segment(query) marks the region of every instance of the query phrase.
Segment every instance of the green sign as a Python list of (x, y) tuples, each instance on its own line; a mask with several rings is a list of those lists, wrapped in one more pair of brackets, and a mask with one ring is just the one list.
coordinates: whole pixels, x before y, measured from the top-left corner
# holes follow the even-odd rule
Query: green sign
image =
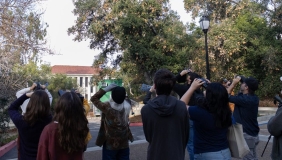
[[(118, 86), (122, 86), (122, 80), (120, 79), (108, 79), (104, 80), (98, 83), (98, 89), (107, 87), (109, 85), (113, 83), (117, 84)], [(111, 92), (107, 92), (100, 100), (103, 102), (105, 102), (109, 100), (111, 96)]]
[[(104, 88), (113, 83), (117, 84), (118, 86), (122, 86), (122, 80), (120, 79), (108, 79), (104, 80), (98, 83), (98, 91), (100, 88)], [(111, 97), (111, 92), (107, 92), (105, 95), (102, 95), (104, 96), (99, 99), (103, 102), (109, 101)], [(100, 115), (100, 110), (99, 110), (95, 107), (94, 106), (95, 115)]]

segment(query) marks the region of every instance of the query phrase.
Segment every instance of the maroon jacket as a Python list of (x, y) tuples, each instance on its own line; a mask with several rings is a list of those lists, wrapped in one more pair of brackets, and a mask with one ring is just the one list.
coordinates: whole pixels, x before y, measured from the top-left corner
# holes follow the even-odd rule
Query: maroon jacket
[(57, 131), (58, 124), (54, 122), (52, 122), (46, 126), (42, 132), (38, 146), (37, 160), (82, 160), (83, 158), (83, 150), (82, 150), (78, 152), (71, 153), (67, 153), (64, 149), (60, 147), (58, 137), (58, 129)]

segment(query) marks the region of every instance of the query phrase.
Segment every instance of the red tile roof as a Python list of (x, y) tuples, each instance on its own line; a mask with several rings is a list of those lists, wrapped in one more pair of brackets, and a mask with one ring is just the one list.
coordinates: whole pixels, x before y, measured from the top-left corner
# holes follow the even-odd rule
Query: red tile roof
[(58, 74), (98, 74), (98, 69), (96, 68), (94, 68), (90, 66), (77, 66), (61, 65), (53, 65), (51, 69), (51, 73)]

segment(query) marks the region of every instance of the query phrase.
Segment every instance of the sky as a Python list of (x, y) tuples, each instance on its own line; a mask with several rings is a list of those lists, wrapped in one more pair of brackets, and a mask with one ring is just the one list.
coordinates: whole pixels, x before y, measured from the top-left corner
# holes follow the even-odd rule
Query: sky
[[(74, 6), (71, 0), (47, 0), (42, 4), (42, 8), (45, 12), (43, 18), (43, 22), (48, 23), (49, 27), (47, 29), (47, 46), (54, 51), (58, 55), (47, 55), (43, 56), (41, 60), (45, 63), (52, 65), (50, 66), (57, 65), (68, 65), (87, 66), (91, 66), (94, 60), (94, 56), (100, 52), (89, 48), (89, 41), (83, 41), (81, 42), (73, 41), (74, 36), (72, 35), (69, 36), (67, 33), (67, 29), (74, 25), (76, 18), (72, 12), (74, 8)], [(184, 5), (183, 0), (171, 0), (170, 5), (171, 3), (171, 9), (177, 11), (180, 16), (180, 20), (185, 23), (190, 20), (191, 20), (191, 16), (184, 11)]]

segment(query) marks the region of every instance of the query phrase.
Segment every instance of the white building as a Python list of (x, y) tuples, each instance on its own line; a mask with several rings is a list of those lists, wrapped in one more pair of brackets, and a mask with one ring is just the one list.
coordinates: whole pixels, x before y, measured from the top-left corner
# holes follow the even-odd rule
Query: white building
[(90, 66), (79, 66), (61, 65), (54, 65), (53, 67), (52, 65), (51, 73), (56, 74), (64, 74), (68, 77), (73, 77), (71, 78), (76, 79), (77, 85), (78, 85), (80, 90), (82, 90), (81, 94), (83, 95), (85, 99), (87, 99), (90, 103), (90, 100), (91, 96), (95, 94), (98, 90), (97, 86), (90, 85), (90, 82), (93, 75), (97, 75), (99, 69), (94, 68)]

